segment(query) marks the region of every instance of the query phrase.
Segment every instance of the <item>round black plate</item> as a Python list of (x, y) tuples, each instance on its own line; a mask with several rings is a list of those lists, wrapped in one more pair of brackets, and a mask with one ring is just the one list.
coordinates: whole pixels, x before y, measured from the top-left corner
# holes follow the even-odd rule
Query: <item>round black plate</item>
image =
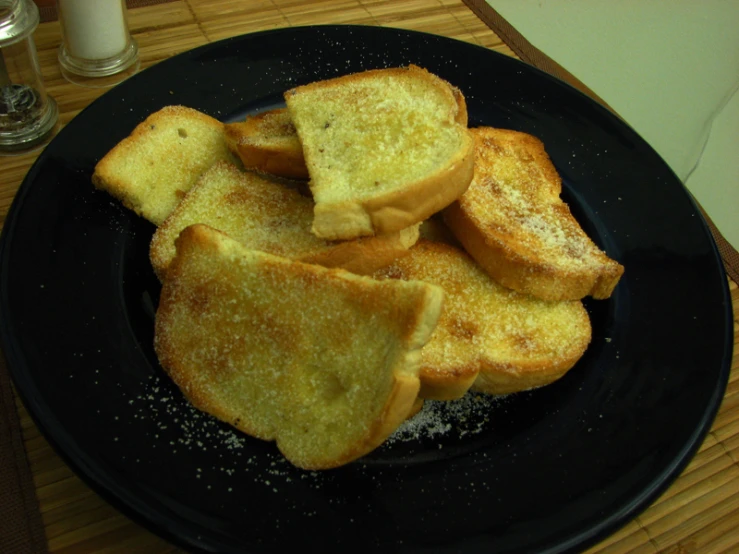
[[(42, 153), (17, 193), (2, 234), (0, 288), (3, 350), (20, 394), (44, 433), (77, 472), (116, 506), (162, 535), (193, 550), (248, 552), (318, 551), (325, 552), (536, 552), (578, 550), (606, 536), (646, 507), (682, 470), (706, 434), (725, 390), (731, 355), (731, 312), (726, 279), (713, 241), (689, 194), (654, 151), (628, 126), (579, 92), (533, 68), (483, 48), (435, 36), (385, 28), (332, 26), (285, 29), (229, 39), (179, 55), (139, 74), (100, 98), (74, 119)], [(593, 322), (594, 340), (581, 362), (555, 385), (510, 397), (470, 416), (465, 429), (391, 442), (357, 463), (322, 473), (299, 471), (283, 461), (272, 444), (250, 439), (191, 409), (162, 372), (152, 351), (153, 317), (160, 289), (148, 261), (148, 244), (154, 228), (90, 185), (94, 163), (150, 113), (168, 104), (185, 104), (227, 121), (280, 103), (284, 89), (349, 72), (410, 63), (421, 65), (460, 87), (467, 99), (471, 124), (514, 128), (540, 137), (562, 175), (566, 199), (588, 233), (627, 269), (611, 300), (586, 302)]]

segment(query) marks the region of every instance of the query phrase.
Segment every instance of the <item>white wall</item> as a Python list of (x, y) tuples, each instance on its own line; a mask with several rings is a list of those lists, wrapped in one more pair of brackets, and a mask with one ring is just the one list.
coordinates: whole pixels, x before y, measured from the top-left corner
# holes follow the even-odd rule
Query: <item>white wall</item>
[(652, 145), (695, 196), (727, 239), (739, 250), (739, 84), (739, 0), (486, 0), (534, 45), (566, 68), (600, 96)]

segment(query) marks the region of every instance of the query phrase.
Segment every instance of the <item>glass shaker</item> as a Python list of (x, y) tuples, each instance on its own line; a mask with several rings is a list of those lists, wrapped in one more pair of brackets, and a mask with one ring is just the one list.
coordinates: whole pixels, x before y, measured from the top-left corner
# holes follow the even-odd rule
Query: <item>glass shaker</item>
[(39, 145), (52, 135), (58, 119), (58, 109), (54, 100), (46, 94), (37, 57), (36, 47), (33, 38), (33, 33), (39, 23), (39, 14), (37, 6), (30, 0), (0, 0), (0, 153), (17, 152)]
[(62, 73), (67, 80), (76, 84), (94, 87), (105, 87), (117, 84), (136, 72), (140, 66), (137, 43), (131, 36), (128, 26), (125, 0), (56, 0), (57, 9), (61, 26), (62, 40), (58, 55)]

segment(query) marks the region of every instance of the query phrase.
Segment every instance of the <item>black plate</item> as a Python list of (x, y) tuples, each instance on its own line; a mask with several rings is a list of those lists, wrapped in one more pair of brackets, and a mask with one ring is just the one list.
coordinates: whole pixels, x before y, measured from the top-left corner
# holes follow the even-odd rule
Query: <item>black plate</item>
[[(38, 158), (15, 198), (1, 240), (2, 347), (18, 389), (41, 429), (75, 470), (109, 501), (162, 535), (189, 548), (233, 552), (303, 551), (460, 552), (562, 551), (582, 548), (606, 536), (646, 507), (676, 477), (695, 452), (712, 421), (727, 383), (732, 347), (730, 298), (720, 259), (705, 224), (688, 193), (656, 153), (629, 127), (581, 93), (533, 68), (483, 48), (435, 36), (383, 28), (334, 26), (286, 29), (229, 39), (184, 53), (139, 74), (93, 103), (69, 124)], [(227, 121), (281, 103), (281, 92), (292, 86), (353, 71), (412, 63), (422, 65), (461, 88), (467, 98), (471, 123), (519, 129), (541, 137), (564, 179), (566, 200), (591, 236), (627, 269), (611, 300), (587, 302), (594, 328), (593, 342), (582, 361), (556, 385), (516, 395), (472, 413), (462, 429), (391, 442), (357, 463), (325, 473), (300, 472), (282, 460), (273, 445), (252, 440), (189, 408), (161, 371), (152, 349), (152, 321), (159, 290), (146, 254), (153, 227), (89, 184), (94, 163), (148, 114), (167, 104), (185, 104)]]

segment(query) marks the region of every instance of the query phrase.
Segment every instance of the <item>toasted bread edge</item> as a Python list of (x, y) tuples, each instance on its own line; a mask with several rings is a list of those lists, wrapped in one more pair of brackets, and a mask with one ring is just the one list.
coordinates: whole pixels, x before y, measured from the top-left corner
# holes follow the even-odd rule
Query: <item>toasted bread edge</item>
[(536, 263), (522, 257), (502, 243), (488, 238), (476, 223), (463, 210), (458, 202), (454, 202), (443, 211), (443, 220), (467, 251), (494, 279), (505, 287), (550, 301), (579, 300), (589, 295), (601, 299), (610, 297), (624, 270), (623, 266), (603, 254), (601, 268), (597, 271), (591, 269), (583, 271), (571, 270), (563, 270), (544, 263)]

